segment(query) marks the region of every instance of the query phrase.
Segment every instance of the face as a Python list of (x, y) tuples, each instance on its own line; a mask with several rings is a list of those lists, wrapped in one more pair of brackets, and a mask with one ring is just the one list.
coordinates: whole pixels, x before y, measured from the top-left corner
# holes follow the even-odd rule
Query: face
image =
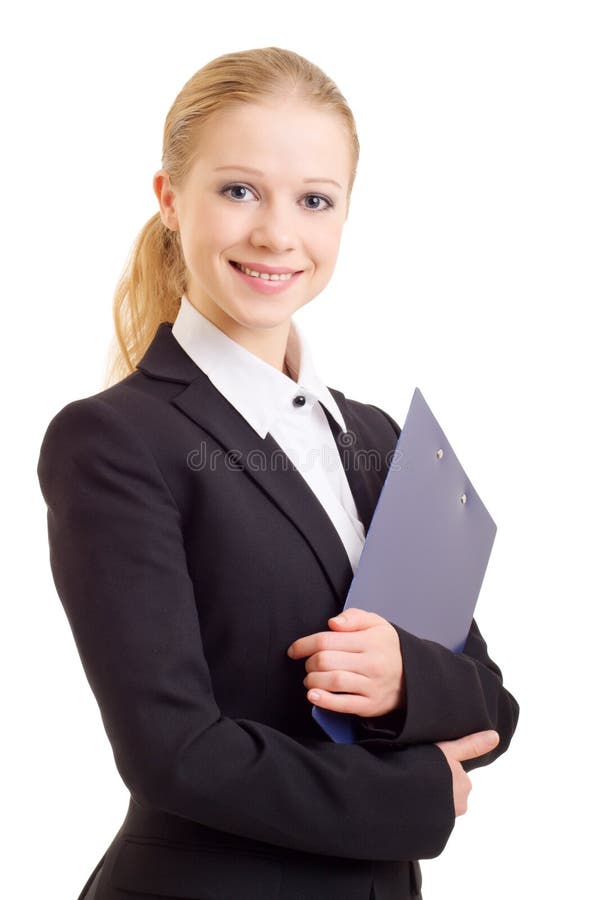
[[(347, 193), (351, 166), (350, 143), (342, 120), (330, 112), (317, 110), (298, 100), (282, 100), (269, 103), (242, 104), (213, 116), (199, 139), (198, 154), (183, 185), (173, 186), (163, 169), (154, 175), (154, 189), (159, 200), (162, 222), (170, 229), (179, 231), (188, 274), (188, 300), (231, 337), (251, 346), (262, 331), (287, 335), (292, 314), (319, 294), (329, 282), (337, 258), (343, 225), (347, 215)], [(254, 271), (283, 270), (293, 275), (290, 279), (274, 281), (242, 273), (233, 263), (242, 263)]]

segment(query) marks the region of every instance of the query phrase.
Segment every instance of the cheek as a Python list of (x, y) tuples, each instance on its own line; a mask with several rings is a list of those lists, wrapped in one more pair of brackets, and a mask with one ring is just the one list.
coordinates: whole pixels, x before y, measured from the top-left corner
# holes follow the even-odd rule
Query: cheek
[(221, 207), (209, 209), (203, 218), (202, 227), (204, 233), (207, 241), (214, 247), (226, 247), (236, 240), (239, 235), (243, 233), (244, 227), (243, 217), (239, 215), (234, 215), (229, 211)]
[(208, 222), (198, 221), (197, 225), (182, 235), (182, 245), (183, 253), (188, 269), (197, 274), (202, 270), (208, 270), (211, 266), (215, 256), (222, 248), (218, 232), (211, 228)]
[(197, 259), (204, 258), (224, 251), (236, 241), (239, 228), (231, 215), (228, 216), (226, 211), (209, 203), (197, 206), (192, 214), (187, 216), (184, 231), (182, 228), (182, 245), (186, 254)]
[(341, 235), (341, 229), (324, 228), (320, 233), (316, 240), (311, 241), (313, 252), (313, 258), (318, 265), (325, 269), (330, 269), (335, 263), (339, 252)]

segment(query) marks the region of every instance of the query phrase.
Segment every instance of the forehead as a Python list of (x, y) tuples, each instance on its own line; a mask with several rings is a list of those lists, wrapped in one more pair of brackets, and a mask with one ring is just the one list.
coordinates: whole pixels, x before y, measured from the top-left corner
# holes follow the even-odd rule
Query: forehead
[[(350, 140), (344, 121), (340, 115), (299, 100), (293, 98), (266, 102), (241, 103), (214, 114), (198, 132), (194, 167), (204, 174), (212, 174), (215, 167), (226, 166), (248, 166), (264, 172), (266, 177), (284, 175), (321, 178), (333, 178), (344, 186), (348, 179), (351, 159)], [(227, 175), (227, 171), (216, 174)]]

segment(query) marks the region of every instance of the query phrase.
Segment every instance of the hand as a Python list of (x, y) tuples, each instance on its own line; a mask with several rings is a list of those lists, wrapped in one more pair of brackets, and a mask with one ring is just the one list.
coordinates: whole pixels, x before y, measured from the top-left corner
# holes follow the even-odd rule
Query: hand
[(499, 743), (499, 736), (497, 732), (492, 730), (470, 734), (455, 740), (438, 742), (436, 744), (444, 754), (452, 772), (455, 816), (463, 815), (467, 810), (467, 799), (472, 787), (471, 781), (462, 766), (460, 761), (477, 757), (489, 752)]
[(348, 608), (343, 611), (344, 623), (339, 616), (328, 620), (331, 630), (300, 638), (291, 644), (286, 653), (293, 659), (308, 657), (305, 667), (308, 674), (303, 682), (307, 689), (318, 689), (319, 696), (313, 698), (312, 691), (307, 692), (307, 700), (322, 708), (367, 717), (380, 716), (404, 704), (404, 676), (401, 650), (398, 634), (390, 622), (375, 613), (357, 608)]

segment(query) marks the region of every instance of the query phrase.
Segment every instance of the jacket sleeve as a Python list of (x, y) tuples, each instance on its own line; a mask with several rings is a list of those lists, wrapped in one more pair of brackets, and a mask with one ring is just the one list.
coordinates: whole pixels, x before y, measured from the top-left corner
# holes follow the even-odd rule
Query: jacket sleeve
[[(462, 652), (456, 653), (436, 642), (418, 637), (391, 621), (399, 637), (404, 669), (406, 697), (404, 706), (379, 717), (360, 718), (358, 732), (363, 743), (368, 746), (369, 736), (374, 740), (385, 738), (406, 745), (455, 739), (477, 731), (495, 729), (501, 738), (498, 744), (490, 753), (461, 763), (466, 771), (489, 764), (506, 751), (516, 728), (520, 706), (504, 685), (500, 668), (488, 655), (486, 643), (474, 618)], [(378, 410), (390, 421), (397, 438), (401, 429), (388, 413)]]
[(363, 742), (369, 743), (368, 735), (374, 739), (385, 737), (406, 746), (411, 744), (455, 739), (474, 732), (492, 729), (497, 731), (500, 737), (498, 745), (488, 753), (461, 763), (466, 771), (489, 764), (507, 750), (517, 725), (520, 705), (504, 686), (501, 670), (488, 654), (486, 643), (479, 630), (477, 623), (473, 620), (463, 652), (455, 653), (437, 642), (420, 638), (391, 622), (398, 634), (403, 660), (406, 698), (404, 706), (379, 717), (363, 718), (359, 720), (359, 733)]
[(430, 858), (441, 854), (455, 823), (451, 771), (441, 750), (433, 744), (419, 742), (406, 748), (384, 738), (344, 745), (312, 737), (300, 740), (258, 721), (223, 716), (215, 702), (195, 602), (210, 602), (210, 597), (196, 599), (187, 564), (180, 512), (151, 450), (121, 413), (98, 395), (69, 402), (49, 423), (41, 445), (37, 473), (46, 504), (51, 569), (56, 589), (69, 621), (85, 673), (98, 705), (119, 773), (137, 802), (240, 836), (298, 850), (342, 857), (387, 860)]

